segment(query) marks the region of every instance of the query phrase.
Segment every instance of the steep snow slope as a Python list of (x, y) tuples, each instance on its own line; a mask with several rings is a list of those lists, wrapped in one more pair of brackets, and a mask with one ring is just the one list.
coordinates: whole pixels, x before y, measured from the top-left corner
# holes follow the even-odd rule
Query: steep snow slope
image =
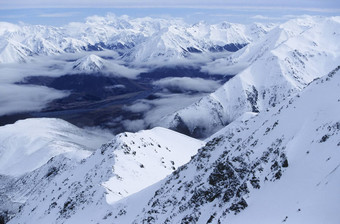
[(283, 24), (275, 28), (262, 38), (228, 57), (225, 59), (220, 59), (209, 66), (216, 67), (223, 67), (218, 70), (228, 70), (228, 68), (239, 65), (250, 64), (244, 70), (230, 80), (215, 92), (193, 104), (188, 107), (166, 117), (161, 121), (162, 125), (197, 137), (206, 137), (213, 133), (232, 121), (245, 112), (256, 112), (261, 111), (269, 107), (273, 107), (290, 94), (298, 92), (314, 79), (330, 71), (331, 68), (336, 66), (340, 59), (339, 49), (340, 33), (337, 32), (340, 28), (339, 18), (329, 18), (307, 17), (306, 18), (293, 20)]
[(0, 39), (0, 53), (1, 51), (0, 63), (4, 63), (21, 62), (26, 62), (27, 55), (28, 57), (34, 53), (28, 48), (22, 44), (18, 42), (14, 41), (1, 41)]
[(29, 119), (17, 121), (16, 123), (0, 127), (0, 175), (19, 176), (25, 173), (30, 172), (40, 167), (53, 157), (62, 154), (66, 157), (79, 161), (88, 156), (104, 142), (111, 138), (111, 135), (104, 133), (98, 133), (95, 131), (87, 131), (76, 127), (63, 120), (55, 119), (40, 118), (38, 119)]
[[(21, 211), (10, 223), (63, 223), (67, 222), (72, 223), (85, 223), (98, 222), (97, 216), (105, 215), (110, 216), (110, 204), (118, 200), (143, 189), (164, 178), (178, 167), (189, 161), (192, 155), (196, 153), (198, 148), (202, 147), (202, 142), (172, 131), (162, 128), (156, 128), (151, 130), (135, 133), (125, 133), (118, 135), (110, 142), (103, 146), (74, 169), (69, 169), (56, 175), (50, 183), (46, 183), (30, 195)], [(60, 160), (57, 160), (56, 168), (60, 166)], [(93, 214), (93, 217), (89, 217), (88, 214)]]
[(162, 179), (167, 175), (177, 169), (177, 167), (189, 161), (191, 156), (195, 154), (200, 147), (203, 146), (203, 142), (163, 128), (156, 128), (147, 131), (143, 131), (136, 133), (125, 133), (120, 135), (107, 145), (114, 146), (114, 155), (115, 163), (111, 165), (115, 176), (110, 178), (107, 182), (103, 183), (103, 186), (108, 189), (107, 202), (111, 203), (136, 192)]
[(69, 172), (76, 167), (78, 163), (74, 160), (66, 157), (62, 154), (60, 154), (50, 159), (46, 164), (33, 171), (25, 173), (26, 174), (16, 177), (5, 175), (0, 175), (0, 221), (2, 217), (6, 224), (6, 222), (17, 213), (19, 212), (22, 205), (31, 195), (36, 194), (43, 190), (46, 185), (53, 181), (57, 174), (64, 172)]
[(250, 223), (291, 223), (324, 223), (337, 224), (340, 218), (339, 209), (340, 191), (339, 187), (340, 173), (339, 165), (340, 157), (340, 94), (338, 90), (340, 86), (340, 66), (330, 74), (320, 79), (315, 81), (299, 94), (285, 100), (275, 108), (268, 111), (261, 112), (256, 116), (247, 120), (238, 120), (216, 133), (213, 139), (207, 143), (189, 163), (181, 167), (170, 176), (153, 187), (116, 203), (112, 213), (112, 219), (102, 222), (129, 223)]
[(191, 48), (198, 52), (202, 52), (203, 50), (189, 33), (186, 32), (185, 27), (170, 26), (161, 30), (150, 37), (144, 43), (139, 46), (137, 46), (135, 51), (133, 51), (131, 60), (139, 63), (146, 62), (150, 62), (156, 64), (162, 61), (174, 60), (178, 60), (182, 58), (188, 57), (190, 53), (189, 50)]

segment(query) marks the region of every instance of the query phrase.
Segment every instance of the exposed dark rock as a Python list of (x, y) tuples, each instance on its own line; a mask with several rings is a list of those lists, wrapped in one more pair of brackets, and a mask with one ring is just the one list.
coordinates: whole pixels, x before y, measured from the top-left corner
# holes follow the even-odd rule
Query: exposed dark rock
[(234, 214), (236, 214), (240, 212), (240, 211), (246, 209), (244, 208), (248, 207), (248, 205), (244, 198), (241, 198), (240, 201), (236, 202), (238, 203), (233, 203), (231, 207), (230, 208), (229, 207), (230, 211), (234, 211)]

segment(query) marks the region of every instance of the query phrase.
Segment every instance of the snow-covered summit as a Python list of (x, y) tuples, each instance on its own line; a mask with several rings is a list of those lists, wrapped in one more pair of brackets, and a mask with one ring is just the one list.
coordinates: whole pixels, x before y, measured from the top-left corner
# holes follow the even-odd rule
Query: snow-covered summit
[(105, 66), (106, 62), (105, 59), (102, 58), (93, 54), (91, 54), (81, 58), (74, 62), (73, 67), (73, 71), (83, 72), (88, 73), (98, 72), (104, 69), (105, 69), (106, 65)]
[(110, 204), (123, 198), (139, 191), (159, 181), (182, 165), (189, 161), (191, 157), (195, 154), (200, 147), (204, 145), (203, 142), (164, 128), (159, 127), (150, 130), (142, 131), (135, 133), (123, 133), (118, 135), (110, 142), (101, 147), (103, 154), (112, 153), (115, 162), (112, 165), (114, 175), (102, 184), (107, 190), (107, 200)]
[(6, 125), (0, 127), (0, 175), (20, 176), (25, 173), (30, 172), (40, 167), (53, 157), (62, 154), (66, 157), (78, 161), (87, 157), (98, 147), (111, 136), (107, 134), (103, 135), (94, 131), (86, 131), (59, 119), (47, 118), (31, 118), (33, 119), (20, 120), (13, 124)]
[[(93, 154), (83, 161), (77, 166), (72, 165), (65, 159), (65, 166), (60, 158), (51, 161), (31, 174), (49, 172), (49, 167), (55, 167), (53, 174), (53, 181), (45, 181), (46, 178), (50, 178), (51, 175), (39, 175), (42, 180), (43, 185), (39, 185), (39, 189), (32, 190), (24, 206), (28, 209), (32, 206), (36, 208), (36, 204), (43, 196), (45, 205), (38, 206), (33, 213), (24, 208), (22, 215), (18, 214), (17, 219), (20, 216), (27, 221), (18, 221), (23, 223), (32, 222), (42, 223), (48, 222), (64, 223), (68, 218), (84, 219), (84, 222), (88, 222), (87, 218), (84, 214), (91, 214), (97, 208), (109, 213), (110, 206), (117, 201), (141, 190), (159, 181), (170, 174), (180, 166), (188, 162), (191, 158), (203, 144), (203, 142), (164, 128), (153, 128), (155, 129), (143, 131), (136, 133), (124, 133), (117, 135), (114, 139), (103, 145)], [(30, 215), (31, 219), (27, 219), (26, 210)], [(68, 207), (72, 207), (73, 211), (69, 211)], [(12, 191), (9, 195), (13, 195)]]

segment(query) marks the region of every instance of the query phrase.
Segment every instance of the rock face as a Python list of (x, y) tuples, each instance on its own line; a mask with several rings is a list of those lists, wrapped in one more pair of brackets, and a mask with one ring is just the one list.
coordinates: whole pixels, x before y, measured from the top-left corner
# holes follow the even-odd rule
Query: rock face
[(268, 34), (239, 51), (224, 59), (220, 59), (207, 66), (208, 71), (214, 68), (229, 70), (231, 67), (249, 65), (241, 72), (226, 83), (215, 92), (201, 99), (197, 102), (189, 106), (163, 118), (160, 122), (163, 126), (179, 131), (188, 130), (188, 134), (200, 138), (209, 136), (234, 120), (245, 112), (258, 112), (275, 106), (290, 94), (299, 92), (313, 80), (331, 71), (339, 61), (339, 57), (337, 44), (340, 40), (340, 35), (334, 31), (340, 29), (339, 18), (320, 18), (310, 17), (290, 21), (271, 30)]

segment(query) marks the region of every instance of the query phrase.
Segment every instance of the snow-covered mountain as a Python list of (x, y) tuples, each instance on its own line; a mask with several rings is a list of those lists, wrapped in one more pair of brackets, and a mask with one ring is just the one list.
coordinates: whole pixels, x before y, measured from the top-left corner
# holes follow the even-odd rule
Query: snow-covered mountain
[[(129, 223), (246, 223), (250, 220), (255, 223), (337, 223), (340, 218), (339, 209), (340, 191), (339, 187), (340, 173), (339, 167), (340, 155), (339, 147), (340, 143), (340, 94), (338, 90), (340, 85), (340, 66), (335, 70), (322, 78), (315, 81), (300, 93), (287, 99), (268, 111), (261, 112), (256, 116), (249, 119), (237, 120), (214, 135), (211, 139), (188, 164), (181, 167), (170, 176), (156, 186), (128, 198), (115, 206), (111, 221)], [(151, 199), (143, 196), (151, 194)], [(125, 212), (119, 212), (123, 207)], [(136, 205), (137, 201), (143, 205)]]
[(91, 155), (102, 143), (112, 138), (111, 134), (102, 131), (81, 129), (62, 120), (50, 118), (37, 118), (31, 119), (21, 120), (13, 124), (2, 126), (0, 128), (0, 212), (0, 217), (4, 213), (10, 216), (17, 212), (21, 204), (37, 189), (44, 184), (48, 183), (55, 174), (62, 170), (70, 169), (83, 159)]
[(98, 72), (105, 68), (105, 63), (106, 65), (105, 59), (103, 59), (100, 57), (93, 54), (91, 54), (81, 58), (74, 62), (73, 66), (73, 70), (78, 72), (93, 73)]
[(199, 137), (206, 137), (223, 127), (234, 120), (245, 112), (255, 112), (262, 111), (269, 107), (275, 107), (278, 103), (291, 94), (300, 91), (313, 80), (328, 72), (340, 62), (339, 46), (340, 35), (337, 31), (340, 27), (339, 17), (329, 18), (307, 17), (289, 21), (271, 30), (268, 34), (228, 57), (216, 60), (204, 69), (215, 69), (228, 71), (230, 67), (241, 65), (246, 68), (226, 83), (215, 92), (201, 99), (197, 102), (164, 118), (161, 122), (163, 126)]
[(24, 45), (18, 42), (9, 40), (7, 41), (0, 41), (0, 48), (1, 54), (0, 63), (4, 63), (21, 62), (26, 62), (27, 55), (28, 57), (34, 53), (28, 48)]
[[(64, 154), (55, 156), (44, 165), (36, 169), (21, 176), (14, 178), (11, 176), (3, 176), (2, 183), (3, 188), (0, 189), (4, 196), (11, 200), (2, 199), (15, 213), (18, 206), (16, 203), (24, 203), (33, 205), (37, 200), (41, 200), (40, 195), (45, 193), (47, 198), (43, 199), (48, 205), (50, 211), (45, 214), (50, 213), (53, 217), (52, 219), (58, 219), (61, 223), (65, 217), (71, 217), (67, 212), (53, 210), (53, 208), (58, 209), (60, 204), (69, 199), (77, 203), (87, 203), (93, 202), (101, 204), (99, 207), (104, 207), (153, 184), (164, 178), (175, 170), (180, 166), (188, 162), (191, 158), (203, 144), (203, 142), (163, 128), (156, 128), (154, 129), (137, 133), (122, 133), (109, 142), (105, 144), (87, 159), (81, 161), (81, 164), (76, 164), (74, 160), (67, 159)], [(84, 209), (89, 213), (91, 213), (92, 206), (86, 207), (76, 212), (80, 212)], [(52, 223), (55, 221), (46, 221), (52, 218), (47, 216), (44, 222)], [(67, 191), (63, 191), (76, 187), (78, 190)], [(15, 163), (15, 158), (11, 158), (10, 162)], [(29, 220), (25, 218), (26, 222), (33, 222), (33, 219)], [(26, 187), (21, 186), (24, 181), (26, 183)], [(42, 217), (36, 217), (40, 223)], [(12, 149), (4, 148), (5, 149), (10, 152)], [(38, 209), (37, 214), (43, 210)], [(74, 206), (73, 202), (68, 206)], [(65, 211), (64, 207), (60, 208)], [(54, 217), (56, 215), (61, 217)]]
[(159, 56), (163, 56), (165, 61), (186, 57), (191, 53), (207, 51), (235, 51), (240, 48), (268, 32), (274, 25), (267, 25), (254, 24), (246, 26), (239, 24), (225, 23), (210, 25), (202, 23), (190, 25), (176, 19), (171, 19), (167, 20), (163, 19), (141, 18), (133, 19), (126, 16), (118, 17), (109, 14), (105, 17), (100, 17), (96, 16), (90, 17), (83, 23), (71, 23), (63, 27), (23, 25), (18, 25), (6, 23), (1, 23), (0, 38), (0, 63), (23, 62), (31, 59), (31, 56), (40, 55), (56, 55), (64, 53), (72, 53), (86, 51), (100, 51), (104, 49), (109, 49), (117, 52), (122, 55), (123, 59), (130, 62), (135, 61), (136, 63), (145, 62), (150, 62)]
[(0, 127), (0, 175), (19, 176), (32, 171), (40, 167), (53, 157), (62, 154), (66, 157), (74, 160), (79, 161), (87, 157), (104, 142), (111, 138), (111, 135), (104, 133), (97, 133), (97, 131), (90, 131), (81, 129), (60, 119), (46, 118), (36, 118), (17, 121), (16, 123)]
[[(286, 99), (275, 107), (254, 116), (243, 116), (215, 134), (205, 146), (201, 148), (191, 161), (178, 169), (171, 175), (154, 185), (112, 204), (107, 203), (107, 195), (112, 194), (113, 186), (108, 191), (106, 181), (115, 178), (124, 182), (126, 176), (118, 177), (114, 175), (117, 162), (138, 156), (140, 148), (143, 154), (151, 149), (164, 150), (164, 146), (150, 140), (149, 132), (133, 134), (128, 133), (117, 136), (118, 140), (123, 137), (128, 144), (124, 146), (115, 140), (103, 146), (76, 168), (57, 175), (53, 181), (41, 188), (30, 197), (17, 215), (8, 223), (165, 223), (244, 223), (251, 220), (255, 223), (337, 223), (339, 219), (339, 164), (340, 154), (338, 149), (340, 138), (339, 96), (340, 76), (340, 66), (335, 70), (324, 77), (313, 82), (300, 93)], [(154, 157), (148, 154), (146, 163), (138, 159), (134, 160), (135, 165), (129, 164), (129, 171), (123, 171), (130, 175), (151, 165)], [(164, 131), (167, 141), (173, 143), (171, 132), (165, 129), (153, 129), (150, 133), (159, 133)], [(158, 157), (155, 161), (161, 162)], [(165, 161), (164, 165), (171, 164)], [(121, 154), (115, 153), (117, 149)], [(183, 144), (183, 149), (188, 147)]]
[[(165, 62), (173, 61), (173, 63), (180, 63), (182, 58), (189, 58), (198, 53), (217, 52), (226, 51), (233, 52), (238, 50), (267, 33), (275, 25), (262, 25), (254, 26), (255, 24), (246, 26), (241, 24), (223, 23), (211, 25), (202, 22), (192, 25), (182, 25), (174, 24), (160, 30), (156, 33), (146, 39), (146, 41), (136, 47), (129, 56), (131, 61), (138, 63), (148, 62), (154, 64)], [(256, 31), (253, 30), (257, 27)]]

